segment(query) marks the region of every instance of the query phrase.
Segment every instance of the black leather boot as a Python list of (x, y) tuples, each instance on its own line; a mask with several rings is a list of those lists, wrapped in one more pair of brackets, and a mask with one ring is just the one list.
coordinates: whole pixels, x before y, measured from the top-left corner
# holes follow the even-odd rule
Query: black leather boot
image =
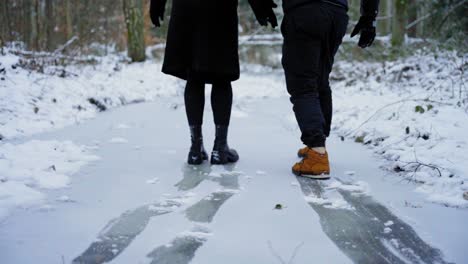
[(230, 149), (227, 143), (228, 126), (216, 126), (216, 136), (214, 145), (211, 157), (211, 164), (224, 164), (237, 162), (240, 159), (238, 154), (235, 149)]
[(188, 156), (188, 164), (195, 165), (199, 165), (203, 163), (203, 161), (208, 159), (208, 155), (205, 150), (203, 144), (202, 127), (200, 126), (190, 126), (191, 140), (191, 147)]

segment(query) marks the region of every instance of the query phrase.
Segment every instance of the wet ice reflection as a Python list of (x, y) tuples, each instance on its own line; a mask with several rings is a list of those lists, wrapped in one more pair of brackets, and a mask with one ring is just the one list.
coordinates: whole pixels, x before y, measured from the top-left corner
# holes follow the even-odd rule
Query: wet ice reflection
[[(441, 251), (432, 247), (423, 241), (414, 230), (385, 207), (366, 194), (358, 193), (338, 188), (339, 193), (347, 203), (351, 206), (352, 210), (340, 208), (331, 208), (324, 204), (309, 202), (310, 206), (318, 213), (322, 227), (329, 238), (350, 258), (356, 263), (442, 263), (447, 263), (443, 258)], [(324, 197), (327, 188), (326, 183), (301, 177), (297, 177), (304, 195), (320, 198)]]
[(210, 233), (207, 229), (201, 228), (196, 228), (191, 232), (186, 233), (174, 239), (171, 243), (161, 246), (155, 249), (155, 250), (148, 254), (148, 257), (152, 259), (151, 264), (186, 264), (190, 262), (193, 258), (195, 254), (199, 247), (201, 247), (206, 240)]
[[(97, 241), (93, 242), (81, 255), (73, 260), (73, 264), (97, 264), (110, 262), (125, 250), (130, 244), (146, 227), (152, 217), (170, 213), (184, 205), (176, 200), (178, 199), (168, 199), (161, 202), (143, 206), (126, 212), (118, 218), (111, 221), (108, 224), (99, 235)], [(210, 223), (222, 205), (238, 191), (239, 187), (238, 177), (242, 173), (234, 171), (234, 165), (226, 166), (211, 166), (207, 164), (199, 166), (184, 165), (182, 169), (183, 179), (175, 185), (179, 191), (188, 191), (194, 189), (206, 180), (214, 182), (218, 184), (220, 188), (205, 197), (185, 210), (187, 219), (194, 222)], [(193, 257), (196, 251), (208, 239), (202, 234), (208, 234), (206, 230), (200, 228), (185, 235), (176, 237), (169, 245), (159, 247), (147, 256), (152, 259), (152, 263), (169, 263), (173, 264), (184, 263), (188, 263)]]
[(208, 179), (208, 176), (211, 172), (211, 166), (206, 163), (199, 166), (185, 165), (184, 165), (182, 169), (183, 173), (183, 179), (180, 181), (175, 185), (178, 189), (180, 191), (186, 191), (191, 190), (195, 188), (202, 182), (207, 179)]
[(216, 192), (209, 195), (194, 205), (190, 207), (186, 210), (186, 215), (188, 219), (194, 222), (203, 222), (208, 223), (212, 221), (215, 215), (219, 209), (229, 198), (233, 196), (234, 193), (228, 192)]
[(72, 263), (77, 264), (96, 264), (109, 262), (119, 255), (134, 239), (138, 235), (144, 230), (151, 218), (157, 216), (169, 213), (182, 205), (179, 202), (170, 200), (143, 206), (133, 210), (125, 212), (120, 217), (109, 222), (107, 226), (102, 230), (97, 240), (90, 245), (88, 249), (78, 257), (74, 259)]
[[(184, 178), (176, 185), (179, 189), (188, 190), (196, 187), (204, 180), (209, 180), (218, 183), (222, 188), (206, 196), (201, 200), (196, 203), (185, 210), (187, 219), (193, 222), (207, 223), (211, 223), (216, 214), (223, 204), (236, 193), (239, 188), (239, 182), (238, 178), (242, 173), (234, 171), (234, 165), (219, 167), (221, 166), (212, 167), (203, 165), (194, 168), (190, 166), (184, 167)], [(204, 234), (208, 234), (207, 230), (198, 228), (195, 232), (188, 232), (191, 234), (178, 237), (168, 245), (160, 246), (147, 256), (152, 258), (152, 264), (185, 264), (190, 262), (195, 254), (196, 250), (203, 245), (207, 238)]]

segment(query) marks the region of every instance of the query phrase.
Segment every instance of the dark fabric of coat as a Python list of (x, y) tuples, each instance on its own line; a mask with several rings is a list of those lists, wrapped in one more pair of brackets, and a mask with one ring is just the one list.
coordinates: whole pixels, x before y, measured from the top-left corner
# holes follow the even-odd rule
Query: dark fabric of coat
[[(302, 5), (313, 2), (327, 2), (342, 6), (348, 9), (348, 0), (283, 0), (283, 9), (287, 12), (296, 7)], [(371, 17), (375, 19), (377, 15), (379, 6), (379, 0), (361, 0), (361, 15)]]
[(173, 4), (168, 32), (165, 55), (162, 72), (166, 73), (186, 80), (192, 78), (208, 83), (214, 83), (222, 81), (234, 81), (238, 79), (240, 74), (239, 66), (238, 43), (238, 16), (237, 12), (238, 0), (173, 0)]
[(348, 7), (348, 0), (283, 0), (283, 9), (287, 12), (296, 7), (302, 5), (307, 4), (313, 2), (324, 2), (324, 1), (332, 3), (343, 6), (344, 7), (347, 9)]

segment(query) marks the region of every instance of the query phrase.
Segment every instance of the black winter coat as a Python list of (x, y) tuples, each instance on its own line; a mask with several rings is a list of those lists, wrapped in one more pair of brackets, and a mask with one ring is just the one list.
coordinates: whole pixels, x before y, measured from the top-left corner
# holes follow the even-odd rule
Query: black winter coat
[[(311, 2), (324, 1), (333, 3), (345, 7), (347, 10), (348, 6), (348, 0), (283, 0), (283, 8), (286, 12), (292, 9), (297, 6)], [(381, 0), (361, 0), (361, 15), (375, 19), (377, 15), (379, 6), (379, 1)]]
[(238, 43), (238, 16), (237, 12), (238, 0), (173, 0), (173, 5), (168, 32), (165, 55), (162, 72), (166, 73), (186, 80), (190, 78), (195, 78), (207, 83), (211, 83), (219, 81), (234, 81), (238, 79), (240, 74), (239, 66)]

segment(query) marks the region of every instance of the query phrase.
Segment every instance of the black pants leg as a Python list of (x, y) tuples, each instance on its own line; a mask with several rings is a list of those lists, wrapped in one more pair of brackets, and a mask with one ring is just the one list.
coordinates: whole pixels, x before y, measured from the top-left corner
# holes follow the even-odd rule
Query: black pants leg
[(193, 79), (189, 79), (187, 82), (184, 95), (187, 119), (190, 126), (201, 126), (203, 123), (203, 116), (205, 101), (205, 83), (201, 81)]
[(332, 97), (329, 82), (329, 75), (333, 65), (334, 57), (341, 43), (347, 27), (348, 17), (344, 8), (321, 2), (312, 2), (309, 4), (300, 6), (286, 13), (281, 27), (284, 39), (282, 64), (284, 68), (287, 86), (295, 115), (302, 133), (301, 139), (308, 147), (320, 147), (325, 146), (325, 141), (330, 132), (332, 116)]
[(217, 82), (213, 84), (211, 96), (211, 101), (214, 118), (215, 125), (220, 126), (229, 126), (231, 114), (232, 105), (233, 97), (232, 87), (230, 82)]

